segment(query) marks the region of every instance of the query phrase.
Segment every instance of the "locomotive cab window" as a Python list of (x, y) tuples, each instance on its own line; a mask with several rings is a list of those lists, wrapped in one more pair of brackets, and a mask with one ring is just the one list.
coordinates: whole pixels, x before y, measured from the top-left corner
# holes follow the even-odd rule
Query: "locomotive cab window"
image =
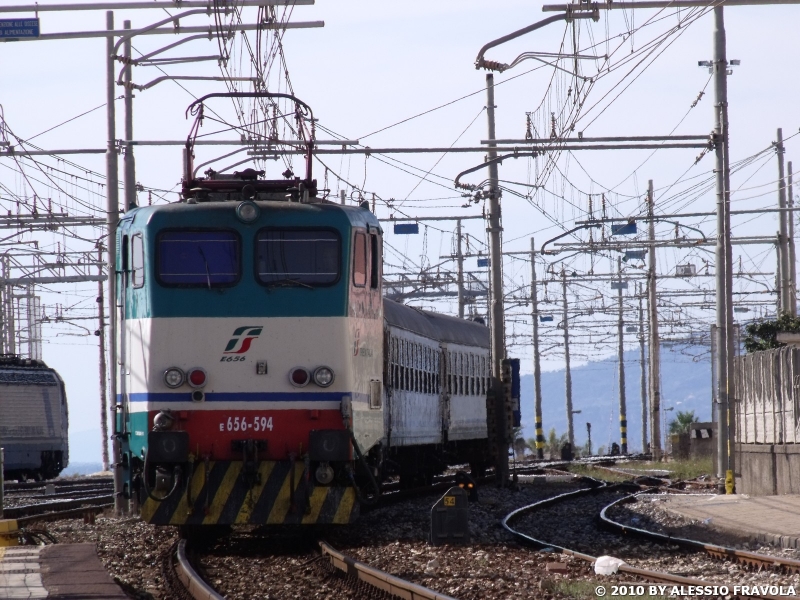
[(380, 282), (380, 262), (379, 239), (377, 234), (370, 234), (370, 287), (373, 289), (378, 289)]
[(140, 288), (144, 286), (144, 248), (142, 234), (136, 234), (131, 239), (131, 277), (133, 288)]
[(129, 236), (126, 235), (122, 237), (120, 245), (121, 253), (120, 259), (121, 265), (122, 286), (126, 288), (128, 284), (129, 262)]
[(322, 229), (267, 229), (259, 232), (256, 241), (256, 260), (258, 281), (264, 284), (294, 283), (300, 286), (330, 286), (338, 281), (340, 274), (340, 261), (341, 245), (339, 236), (335, 231)]
[(363, 233), (357, 231), (354, 237), (353, 252), (353, 285), (357, 287), (365, 287), (367, 278), (367, 236)]
[(226, 287), (237, 284), (241, 274), (241, 242), (237, 232), (222, 230), (168, 230), (160, 233), (157, 242), (157, 278), (162, 285), (173, 287)]

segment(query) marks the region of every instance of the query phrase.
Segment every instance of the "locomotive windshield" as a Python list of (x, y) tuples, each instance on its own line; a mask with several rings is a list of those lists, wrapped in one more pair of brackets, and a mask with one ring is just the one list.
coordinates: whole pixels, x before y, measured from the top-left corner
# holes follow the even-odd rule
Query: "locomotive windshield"
[(257, 276), (260, 282), (268, 285), (283, 282), (294, 282), (298, 284), (312, 286), (324, 286), (333, 284), (339, 279), (340, 269), (341, 242), (337, 233), (331, 230), (317, 229), (267, 229), (259, 232), (256, 241)]
[(161, 285), (181, 287), (221, 287), (235, 284), (240, 279), (241, 267), (241, 244), (238, 234), (232, 231), (216, 230), (172, 230), (162, 232), (158, 239), (157, 277)]

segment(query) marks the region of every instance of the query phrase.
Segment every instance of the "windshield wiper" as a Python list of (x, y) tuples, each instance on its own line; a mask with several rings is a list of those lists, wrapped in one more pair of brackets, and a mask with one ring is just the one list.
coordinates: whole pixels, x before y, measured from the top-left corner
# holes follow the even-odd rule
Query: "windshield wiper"
[(302, 282), (296, 279), (285, 278), (268, 282), (266, 284), (268, 288), (275, 287), (302, 287), (310, 289), (315, 289), (312, 285)]
[(200, 254), (203, 259), (205, 267), (206, 272), (208, 289), (211, 290), (212, 288), (210, 274), (209, 265), (202, 247), (198, 245), (198, 249)]

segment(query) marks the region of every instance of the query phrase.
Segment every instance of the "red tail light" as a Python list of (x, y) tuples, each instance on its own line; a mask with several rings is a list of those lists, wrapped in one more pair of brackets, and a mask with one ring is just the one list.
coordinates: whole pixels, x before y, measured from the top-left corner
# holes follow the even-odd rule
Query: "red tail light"
[(291, 370), (289, 377), (291, 384), (297, 387), (302, 387), (306, 386), (309, 382), (311, 378), (309, 371), (306, 368), (298, 367)]
[(205, 371), (201, 368), (193, 368), (188, 372), (187, 377), (188, 383), (193, 387), (200, 388), (206, 385), (207, 379), (207, 375)]

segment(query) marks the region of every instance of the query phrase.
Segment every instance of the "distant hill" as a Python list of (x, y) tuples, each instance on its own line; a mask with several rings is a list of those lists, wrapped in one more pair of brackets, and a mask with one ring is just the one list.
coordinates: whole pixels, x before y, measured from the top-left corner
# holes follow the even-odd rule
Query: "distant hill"
[[(617, 360), (613, 357), (572, 368), (573, 394), (573, 410), (582, 410), (574, 416), (575, 445), (583, 445), (587, 438), (586, 422), (591, 423), (593, 448), (596, 453), (599, 446), (609, 447), (612, 441), (619, 443), (619, 405)], [(695, 359), (680, 348), (662, 347), (661, 373), (662, 407), (674, 409), (665, 413), (667, 425), (677, 411), (693, 411), (700, 421), (711, 421), (711, 370), (710, 357), (706, 354), (703, 359)], [(552, 427), (559, 435), (567, 431), (565, 405), (564, 369), (542, 373), (543, 425), (546, 437)], [(641, 411), (639, 351), (625, 352), (626, 405), (627, 409), (629, 451), (641, 451)], [(534, 384), (532, 375), (524, 375), (521, 380), (521, 402), (523, 434), (526, 439), (535, 438)]]

